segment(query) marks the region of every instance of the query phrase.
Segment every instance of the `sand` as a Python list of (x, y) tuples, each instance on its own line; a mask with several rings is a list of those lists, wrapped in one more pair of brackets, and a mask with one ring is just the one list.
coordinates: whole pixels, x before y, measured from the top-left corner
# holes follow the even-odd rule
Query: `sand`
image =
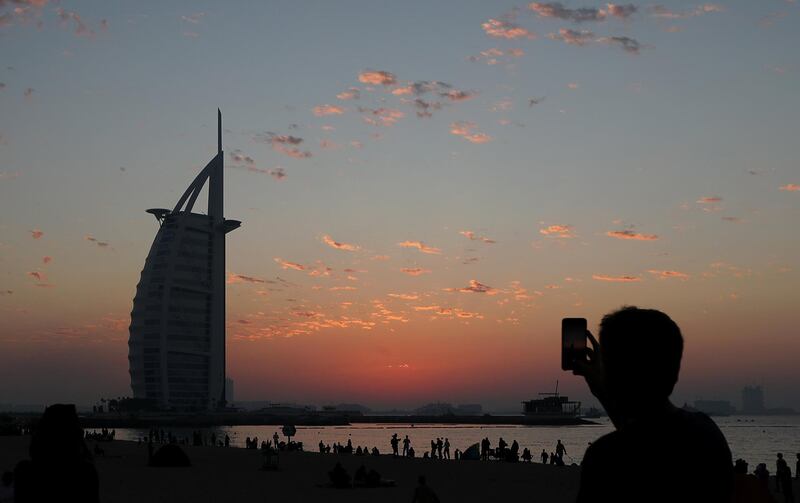
[[(571, 502), (575, 500), (580, 477), (580, 468), (535, 464), (464, 461), (439, 461), (401, 458), (309, 453), (281, 453), (278, 471), (259, 471), (263, 459), (258, 451), (231, 448), (183, 447), (193, 463), (191, 468), (147, 468), (147, 447), (133, 442), (115, 441), (100, 443), (106, 454), (95, 458), (100, 480), (100, 495), (103, 502), (258, 502), (270, 501), (289, 502), (323, 501), (328, 502), (409, 502), (412, 498), (418, 475), (424, 474), (442, 502), (532, 501)], [(397, 481), (397, 487), (383, 488), (333, 489), (318, 486), (328, 483), (327, 473), (338, 460), (352, 475), (362, 463), (369, 469), (376, 469), (383, 477)], [(0, 437), (0, 471), (12, 470), (17, 461), (27, 457), (29, 437)]]

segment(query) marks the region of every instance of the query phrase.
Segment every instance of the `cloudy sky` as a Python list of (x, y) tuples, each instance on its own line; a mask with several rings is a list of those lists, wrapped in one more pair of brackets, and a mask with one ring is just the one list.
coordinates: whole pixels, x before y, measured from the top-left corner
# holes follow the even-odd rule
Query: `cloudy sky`
[(559, 370), (560, 317), (583, 316), (595, 327), (602, 314), (627, 303), (664, 310), (681, 325), (686, 339), (686, 355), (675, 401), (720, 398), (738, 402), (743, 384), (764, 384), (769, 405), (800, 405), (797, 392), (800, 183), (800, 56), (800, 3), (783, 0), (614, 4), (590, 3), (300, 1), (268, 2), (140, 2), (0, 0), (0, 402), (78, 401), (129, 394), (126, 333), (137, 280), (158, 225), (145, 208), (171, 207), (216, 150), (216, 107), (224, 110), (227, 216), (244, 222), (228, 239), (228, 368), (239, 398), (319, 403), (357, 400), (374, 406), (409, 406), (435, 400), (508, 408), (556, 385), (578, 399), (590, 397), (583, 382)]

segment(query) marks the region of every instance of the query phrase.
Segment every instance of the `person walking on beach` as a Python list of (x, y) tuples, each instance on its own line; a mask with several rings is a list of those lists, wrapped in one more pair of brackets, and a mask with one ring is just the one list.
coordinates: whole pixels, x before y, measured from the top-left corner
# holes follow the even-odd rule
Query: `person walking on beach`
[(450, 459), (450, 443), (448, 438), (445, 438), (444, 445), (443, 443), (444, 451), (444, 459)]
[(408, 455), (408, 453), (410, 445), (410, 440), (408, 436), (409, 435), (406, 435), (403, 441), (403, 457), (409, 456)]
[[(615, 428), (588, 447), (583, 459), (577, 502), (682, 501), (688, 499), (706, 503), (731, 501), (734, 480), (732, 456), (725, 437), (713, 421), (704, 414), (674, 407), (669, 398), (678, 379), (683, 349), (683, 337), (677, 324), (664, 313), (656, 310), (625, 307), (605, 316), (600, 324), (599, 343), (588, 330), (586, 334), (592, 346), (583, 359), (575, 362), (574, 374), (584, 376), (592, 394), (600, 400)], [(647, 462), (630, 462), (630, 453), (643, 449), (655, 455), (647, 457)]]
[(563, 461), (563, 454), (567, 454), (566, 449), (563, 443), (562, 443), (560, 439), (557, 440), (556, 451), (556, 455), (559, 459)]
[(543, 449), (541, 455), (542, 462), (543, 464), (547, 464), (549, 455), (545, 449)]
[(439, 503), (439, 499), (435, 492), (427, 485), (425, 476), (419, 476), (418, 481), (418, 485), (414, 493), (412, 503)]

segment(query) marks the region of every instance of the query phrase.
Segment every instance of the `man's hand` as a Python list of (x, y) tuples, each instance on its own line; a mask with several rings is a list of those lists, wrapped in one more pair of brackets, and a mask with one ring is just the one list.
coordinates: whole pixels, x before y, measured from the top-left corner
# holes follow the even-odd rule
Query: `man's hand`
[(587, 356), (585, 360), (577, 360), (574, 364), (573, 374), (583, 376), (585, 379), (593, 395), (600, 401), (604, 408), (608, 411), (609, 407), (605, 372), (601, 355), (601, 349), (599, 344), (591, 332), (587, 330), (586, 335), (591, 344), (592, 348), (587, 350)]

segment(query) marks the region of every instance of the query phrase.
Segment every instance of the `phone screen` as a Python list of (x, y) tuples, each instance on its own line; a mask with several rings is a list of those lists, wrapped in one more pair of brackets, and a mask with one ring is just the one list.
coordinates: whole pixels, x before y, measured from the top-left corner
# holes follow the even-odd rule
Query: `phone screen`
[(583, 318), (564, 318), (562, 321), (562, 370), (574, 370), (575, 361), (586, 357), (587, 339), (586, 333), (587, 327), (587, 320)]

